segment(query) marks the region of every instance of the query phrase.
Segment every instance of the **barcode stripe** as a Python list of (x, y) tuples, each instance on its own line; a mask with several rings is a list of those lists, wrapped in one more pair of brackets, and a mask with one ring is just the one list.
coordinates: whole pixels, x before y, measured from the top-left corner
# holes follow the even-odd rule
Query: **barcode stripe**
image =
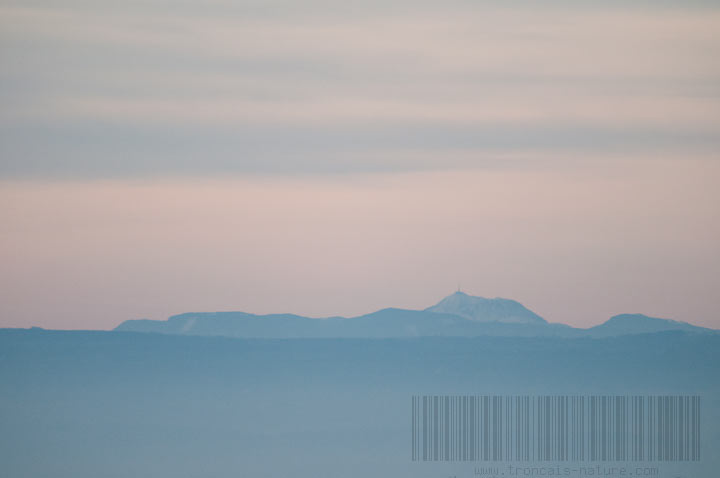
[(566, 396), (514, 396), (424, 395), (412, 397), (411, 418), (411, 456), (413, 461), (637, 461), (700, 461), (700, 396)]

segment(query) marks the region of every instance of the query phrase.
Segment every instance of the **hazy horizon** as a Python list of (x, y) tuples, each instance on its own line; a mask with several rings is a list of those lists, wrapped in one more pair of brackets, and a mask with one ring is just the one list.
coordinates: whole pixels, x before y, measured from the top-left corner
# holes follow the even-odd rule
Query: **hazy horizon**
[[(0, 475), (34, 478), (365, 477), (635, 476), (710, 477), (720, 466), (720, 144), (720, 0), (368, 0), (353, 2), (326, 0), (0, 0), (0, 430)], [(518, 301), (482, 301), (454, 293), (459, 289), (468, 295)]]

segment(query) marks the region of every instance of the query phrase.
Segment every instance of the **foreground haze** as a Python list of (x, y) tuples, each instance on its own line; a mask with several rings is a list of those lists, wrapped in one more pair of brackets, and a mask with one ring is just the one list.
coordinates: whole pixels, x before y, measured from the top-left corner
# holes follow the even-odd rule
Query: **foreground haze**
[[(522, 338), (502, 337), (386, 339), (242, 339), (152, 334), (126, 332), (15, 330), (0, 330), (0, 380), (2, 384), (0, 413), (0, 468), (8, 476), (71, 478), (170, 478), (255, 476), (260, 477), (404, 477), (473, 476), (474, 466), (501, 465), (496, 462), (411, 462), (411, 396), (424, 394), (533, 395), (700, 395), (702, 403), (701, 458), (698, 462), (644, 462), (642, 466), (660, 467), (659, 477), (713, 478), (720, 464), (717, 423), (720, 418), (720, 335), (668, 332), (599, 339)], [(562, 466), (632, 465), (627, 462), (565, 462)], [(514, 464), (550, 465), (554, 462), (523, 462)]]

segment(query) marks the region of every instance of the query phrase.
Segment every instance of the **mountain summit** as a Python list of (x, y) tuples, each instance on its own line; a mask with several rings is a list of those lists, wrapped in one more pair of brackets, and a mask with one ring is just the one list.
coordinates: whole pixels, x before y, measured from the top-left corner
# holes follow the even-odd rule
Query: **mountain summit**
[(473, 296), (458, 291), (443, 299), (435, 305), (424, 310), (428, 312), (451, 314), (471, 320), (482, 322), (494, 322), (528, 324), (545, 324), (547, 321), (518, 302), (510, 299), (497, 298), (491, 299)]

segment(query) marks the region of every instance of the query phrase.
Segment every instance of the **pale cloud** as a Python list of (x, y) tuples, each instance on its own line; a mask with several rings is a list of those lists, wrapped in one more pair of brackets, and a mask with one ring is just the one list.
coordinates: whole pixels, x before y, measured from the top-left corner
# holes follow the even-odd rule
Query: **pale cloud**
[(233, 98), (181, 99), (128, 99), (95, 97), (57, 98), (29, 107), (17, 108), (12, 116), (14, 120), (52, 119), (56, 121), (100, 120), (153, 125), (275, 125), (313, 124), (319, 126), (332, 126), (339, 122), (361, 126), (369, 122), (395, 124), (418, 124), (438, 122), (449, 125), (476, 124), (551, 124), (579, 122), (588, 125), (631, 128), (636, 126), (693, 128), (700, 130), (720, 127), (720, 98), (668, 97), (659, 102), (657, 98), (629, 95), (616, 95), (610, 98), (585, 96), (575, 93), (564, 93), (561, 103), (553, 96), (530, 95), (507, 97), (489, 97), (479, 101), (443, 101), (424, 99), (400, 101), (394, 98), (330, 98), (260, 101)]
[[(306, 8), (261, 8), (261, 4), (213, 2), (202, 13), (189, 2), (167, 11), (159, 1), (101, 10), (85, 3), (65, 3), (54, 6), (7, 6), (2, 8), (2, 56), (7, 67), (0, 76), (4, 106), (0, 121), (4, 143), (0, 171), (13, 176), (57, 175), (59, 161), (68, 176), (97, 176), (200, 173), (214, 174), (262, 171), (291, 172), (328, 170), (323, 155), (344, 155), (342, 165), (348, 172), (368, 170), (360, 152), (371, 155), (386, 151), (475, 149), (510, 153), (534, 148), (539, 152), (607, 148), (649, 152), (670, 148), (695, 154), (716, 148), (720, 130), (720, 65), (715, 59), (720, 51), (720, 11), (712, 8), (597, 6), (569, 7), (561, 2), (550, 6), (452, 3), (444, 6), (432, 2), (384, 6), (370, 2), (353, 15), (325, 2), (307, 4)], [(124, 168), (117, 163), (118, 150), (122, 152)], [(438, 158), (435, 167), (441, 169), (448, 163)], [(194, 161), (183, 153), (203, 155)], [(400, 167), (415, 170), (411, 160)]]

